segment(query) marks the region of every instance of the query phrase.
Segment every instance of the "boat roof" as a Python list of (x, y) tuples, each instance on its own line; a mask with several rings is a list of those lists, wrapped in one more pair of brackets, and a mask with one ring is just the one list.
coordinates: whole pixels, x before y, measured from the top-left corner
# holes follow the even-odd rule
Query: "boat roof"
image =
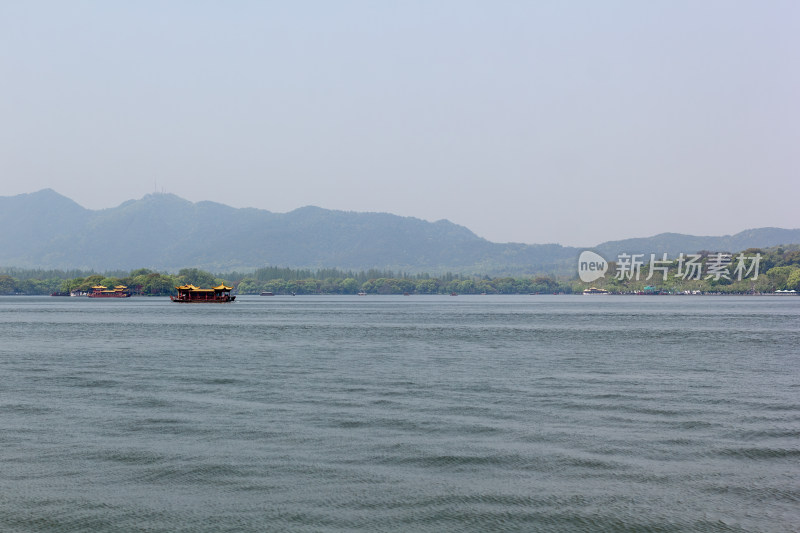
[(191, 284), (181, 286), (177, 286), (176, 289), (179, 290), (199, 292), (227, 291), (232, 290), (232, 287), (225, 286), (224, 284), (210, 289), (206, 289), (200, 288)]

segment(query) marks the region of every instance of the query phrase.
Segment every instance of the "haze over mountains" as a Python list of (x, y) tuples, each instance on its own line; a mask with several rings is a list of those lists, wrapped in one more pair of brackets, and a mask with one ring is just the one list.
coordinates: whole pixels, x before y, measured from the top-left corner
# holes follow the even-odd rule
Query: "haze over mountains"
[[(503, 274), (572, 273), (581, 248), (547, 244), (493, 243), (479, 237), (468, 229), (445, 220), (434, 222), (384, 213), (356, 213), (305, 207), (284, 214), (255, 209), (238, 209), (212, 202), (193, 203), (170, 194), (153, 194), (104, 210), (89, 210), (48, 188), (39, 192), (0, 198), (0, 222), (5, 231), (0, 234), (0, 266), (26, 268), (80, 268), (100, 271), (143, 267), (171, 271), (191, 266), (216, 272), (253, 269), (268, 265), (310, 268), (333, 268), (363, 270), (373, 268), (434, 273), (448, 271), (496, 275)], [(668, 253), (670, 257), (702, 250), (735, 252), (751, 247), (764, 247), (800, 242), (800, 229), (761, 228), (721, 237), (700, 237), (667, 233), (648, 238), (606, 242), (593, 249), (612, 261), (618, 253)]]

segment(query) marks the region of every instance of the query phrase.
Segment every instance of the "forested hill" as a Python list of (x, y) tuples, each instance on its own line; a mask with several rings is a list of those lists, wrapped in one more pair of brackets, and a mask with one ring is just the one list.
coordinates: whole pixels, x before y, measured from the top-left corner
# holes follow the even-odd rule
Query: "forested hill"
[[(83, 269), (100, 271), (145, 268), (174, 271), (190, 266), (216, 272), (252, 269), (270, 265), (298, 268), (383, 269), (411, 272), (457, 272), (488, 275), (554, 273), (574, 274), (580, 249), (552, 244), (503, 244), (489, 242), (463, 227), (444, 220), (434, 222), (382, 213), (357, 213), (305, 207), (284, 214), (255, 209), (238, 209), (212, 202), (193, 203), (170, 194), (153, 194), (104, 210), (89, 210), (48, 188), (35, 193), (0, 198), (0, 267)], [(609, 242), (593, 248), (612, 261), (618, 253), (691, 253), (701, 250), (730, 251), (800, 242), (800, 230), (760, 228), (725, 237), (698, 237), (668, 233), (649, 238)]]
[(672, 233), (664, 233), (646, 238), (636, 238), (602, 243), (594, 249), (609, 260), (613, 260), (621, 253), (635, 254), (667, 253), (669, 258), (675, 258), (681, 253), (692, 253), (700, 251), (723, 252), (732, 252), (744, 250), (751, 248), (766, 248), (775, 246), (800, 243), (800, 229), (762, 228), (743, 231), (734, 235), (718, 236), (697, 236)]
[(96, 211), (85, 209), (66, 197), (48, 189), (36, 193), (0, 198), (0, 223), (15, 230), (0, 233), (0, 265), (29, 268), (78, 268), (102, 271), (143, 267), (174, 271), (188, 266), (214, 271), (255, 268), (271, 265), (311, 268), (369, 269), (374, 268), (421, 272), (453, 271), (491, 273), (538, 273), (564, 269), (576, 259), (579, 250), (555, 245), (497, 244), (478, 237), (468, 229), (445, 220), (434, 222), (382, 213), (356, 213), (305, 207), (284, 214), (255, 209), (238, 209), (212, 202), (193, 203), (170, 194), (152, 194), (113, 208)]

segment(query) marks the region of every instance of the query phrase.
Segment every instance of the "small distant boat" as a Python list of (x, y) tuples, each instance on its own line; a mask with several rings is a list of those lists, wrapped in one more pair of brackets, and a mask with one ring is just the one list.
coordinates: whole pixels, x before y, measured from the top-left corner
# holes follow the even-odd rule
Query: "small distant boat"
[(260, 293), (260, 296), (274, 296), (274, 294), (273, 292), (265, 291)]
[(589, 288), (584, 290), (583, 293), (584, 295), (605, 294), (609, 294), (609, 291), (608, 291), (604, 289), (599, 289), (595, 287), (591, 287)]
[(234, 301), (237, 296), (231, 296), (230, 292), (233, 288), (223, 285), (209, 289), (203, 289), (190, 284), (175, 288), (178, 290), (178, 295), (170, 297), (173, 302), (180, 303), (229, 303)]
[(90, 298), (126, 298), (131, 296), (131, 293), (127, 290), (127, 286), (121, 285), (117, 285), (112, 289), (108, 289), (106, 286), (98, 285), (91, 288), (87, 295)]
[(367, 293), (362, 291), (357, 293), (358, 296), (366, 296), (367, 294)]
[(456, 296), (459, 295), (455, 292), (452, 292), (451, 291), (450, 296)]

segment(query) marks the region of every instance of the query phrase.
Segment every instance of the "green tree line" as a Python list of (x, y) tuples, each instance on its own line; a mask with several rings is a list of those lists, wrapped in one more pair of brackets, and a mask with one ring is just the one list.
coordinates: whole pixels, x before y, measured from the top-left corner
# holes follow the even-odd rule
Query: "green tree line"
[(354, 277), (338, 278), (274, 279), (262, 281), (247, 277), (237, 284), (238, 294), (258, 294), (262, 292), (271, 292), (275, 294), (355, 294), (363, 292), (369, 294), (448, 294), (452, 293), (465, 294), (518, 294), (564, 292), (571, 292), (571, 284), (566, 281), (560, 281), (551, 277), (543, 276), (528, 278), (499, 278), (454, 276), (450, 277), (414, 277), (378, 277), (374, 278)]
[(362, 292), (370, 294), (482, 294), (513, 294), (571, 292), (570, 280), (559, 280), (551, 276), (490, 278), (449, 273), (436, 276), (379, 270), (353, 272), (334, 269), (309, 270), (272, 267), (266, 267), (251, 273), (238, 273), (214, 274), (194, 268), (181, 269), (177, 274), (162, 273), (143, 268), (128, 272), (98, 273), (78, 272), (78, 276), (68, 277), (69, 271), (48, 272), (48, 278), (37, 279), (32, 275), (39, 271), (14, 270), (14, 276), (0, 273), (0, 294), (22, 294), (39, 295), (56, 293), (63, 294), (87, 292), (91, 287), (98, 285), (109, 287), (124, 285), (138, 295), (162, 296), (176, 293), (174, 287), (190, 283), (204, 288), (223, 283), (233, 287), (237, 294), (259, 294), (264, 291), (279, 294), (357, 294)]
[(707, 251), (700, 252), (704, 276), (699, 279), (685, 279), (678, 276), (678, 262), (670, 262), (666, 281), (660, 271), (650, 276), (648, 257), (644, 260), (638, 279), (616, 276), (618, 264), (610, 261), (606, 276), (590, 284), (584, 283), (575, 278), (567, 279), (546, 275), (523, 277), (509, 277), (469, 276), (457, 273), (446, 273), (434, 276), (424, 273), (411, 274), (387, 270), (347, 271), (332, 269), (309, 270), (267, 266), (250, 273), (233, 272), (216, 274), (194, 268), (183, 268), (175, 274), (154, 271), (142, 268), (127, 272), (116, 271), (101, 273), (72, 270), (46, 270), (0, 269), (0, 294), (20, 294), (39, 295), (55, 293), (85, 292), (95, 285), (113, 286), (125, 285), (136, 294), (158, 296), (175, 294), (175, 287), (190, 283), (204, 288), (223, 283), (234, 288), (237, 294), (258, 294), (265, 291), (280, 294), (357, 294), (363, 292), (370, 294), (520, 294), (579, 293), (590, 285), (621, 293), (651, 290), (674, 292), (692, 291), (730, 293), (772, 292), (779, 290), (800, 290), (800, 246), (793, 245), (764, 249), (753, 248), (740, 252), (749, 258), (760, 254), (757, 279), (752, 274), (739, 281), (732, 273), (737, 253), (731, 254), (733, 262), (728, 270), (728, 277), (706, 279), (708, 264), (715, 254)]

